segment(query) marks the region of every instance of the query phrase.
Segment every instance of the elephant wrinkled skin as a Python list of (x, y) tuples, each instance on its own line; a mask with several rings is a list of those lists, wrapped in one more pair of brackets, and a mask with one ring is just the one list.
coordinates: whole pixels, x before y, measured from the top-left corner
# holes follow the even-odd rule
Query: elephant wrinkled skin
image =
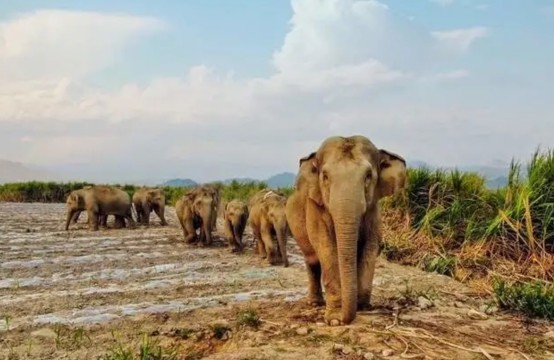
[[(217, 213), (219, 205), (219, 191), (216, 187), (209, 185), (203, 185), (192, 190), (179, 199), (176, 204), (176, 213), (183, 231), (185, 242), (191, 244), (200, 241), (203, 245), (208, 246), (212, 244), (212, 232), (216, 227)], [(196, 230), (200, 229), (200, 237), (198, 238)]]
[(134, 193), (132, 199), (137, 215), (137, 222), (144, 225), (149, 225), (151, 212), (154, 211), (161, 221), (161, 226), (166, 226), (167, 222), (165, 218), (165, 195), (163, 190), (158, 188), (141, 188)]
[(247, 223), (249, 214), (247, 204), (239, 200), (231, 200), (225, 207), (224, 218), (225, 234), (229, 244), (233, 252), (241, 252), (244, 248), (242, 241), (243, 234)]
[[(265, 189), (260, 191), (253, 196), (249, 203), (250, 210), (249, 217), (249, 221), (252, 231), (258, 254), (263, 258), (267, 258), (271, 265), (276, 265), (280, 260), (286, 268), (289, 266), (286, 247), (288, 228), (285, 211), (286, 197), (272, 190)], [(277, 243), (275, 247), (275, 239)]]
[(308, 300), (313, 304), (323, 303), (322, 282), (325, 289), (325, 321), (331, 325), (350, 324), (355, 318), (357, 309), (369, 308), (376, 259), (378, 255), (382, 236), (378, 203), (379, 199), (404, 190), (406, 186), (406, 161), (398, 155), (376, 148), (370, 140), (362, 136), (347, 137), (333, 137), (326, 139), (315, 153), (301, 159), (294, 192), (287, 201), (286, 214), (291, 232), (304, 255), (309, 279)]
[(127, 219), (131, 227), (136, 226), (132, 216), (132, 211), (131, 198), (125, 191), (109, 186), (90, 186), (70, 193), (66, 201), (67, 211), (66, 225), (64, 229), (69, 230), (69, 225), (72, 221), (76, 221), (80, 212), (87, 211), (89, 226), (90, 229), (96, 231), (100, 225), (105, 225), (107, 221), (107, 215), (115, 215), (117, 220)]

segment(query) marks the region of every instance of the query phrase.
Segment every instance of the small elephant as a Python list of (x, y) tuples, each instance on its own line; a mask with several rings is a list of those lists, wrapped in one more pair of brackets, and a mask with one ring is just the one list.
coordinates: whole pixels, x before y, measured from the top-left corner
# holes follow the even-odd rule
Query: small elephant
[[(219, 191), (214, 186), (208, 185), (196, 187), (176, 202), (176, 213), (184, 233), (185, 243), (194, 243), (199, 240), (203, 245), (208, 246), (212, 244), (212, 231), (215, 230), (217, 217), (217, 210), (219, 206)], [(200, 237), (198, 238), (196, 233), (196, 229), (200, 229)]]
[(315, 153), (301, 159), (294, 192), (287, 201), (286, 213), (291, 232), (304, 255), (309, 280), (308, 299), (313, 304), (323, 303), (322, 288), (322, 277), (325, 287), (325, 320), (330, 325), (350, 324), (355, 318), (357, 309), (369, 308), (376, 260), (382, 240), (378, 200), (404, 190), (406, 186), (406, 164), (404, 159), (398, 155), (379, 149), (368, 139), (362, 136), (334, 137), (326, 139)]
[(242, 237), (247, 223), (249, 214), (247, 204), (239, 200), (232, 200), (225, 206), (224, 219), (225, 231), (229, 246), (233, 247), (231, 252), (241, 252), (244, 248), (242, 241)]
[(166, 226), (167, 222), (165, 218), (165, 195), (163, 190), (158, 188), (140, 188), (133, 195), (132, 201), (136, 211), (138, 223), (148, 226), (150, 221), (150, 215), (153, 210), (161, 221), (161, 226)]
[[(286, 268), (289, 266), (286, 246), (287, 240), (288, 228), (285, 210), (286, 201), (286, 197), (272, 190), (262, 190), (254, 195), (250, 202), (250, 206), (249, 221), (257, 247), (257, 253), (263, 258), (267, 258), (271, 265), (276, 265), (280, 260)], [(277, 243), (277, 248), (275, 245), (275, 239)]]
[(70, 192), (66, 202), (67, 209), (66, 228), (68, 231), (70, 222), (77, 216), (76, 213), (87, 210), (89, 226), (91, 230), (97, 231), (100, 225), (106, 223), (108, 215), (114, 215), (128, 220), (130, 227), (134, 227), (135, 223), (132, 216), (131, 203), (130, 197), (125, 191), (109, 186), (94, 186)]

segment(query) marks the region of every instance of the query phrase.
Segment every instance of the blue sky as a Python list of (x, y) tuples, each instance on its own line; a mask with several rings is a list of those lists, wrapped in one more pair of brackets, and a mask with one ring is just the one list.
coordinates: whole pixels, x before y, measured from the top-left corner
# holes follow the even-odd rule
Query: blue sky
[(298, 158), (315, 149), (326, 136), (360, 133), (369, 137), (376, 145), (400, 153), (407, 158), (447, 166), (490, 163), (497, 160), (526, 159), (538, 145), (551, 146), (554, 141), (554, 0), (523, 1), (519, 0), (331, 0), (249, 1), (245, 0), (131, 1), (0, 1), (0, 157), (66, 172), (70, 176), (103, 181), (155, 180), (178, 176), (206, 180), (238, 176), (265, 177), (281, 171), (295, 171)]

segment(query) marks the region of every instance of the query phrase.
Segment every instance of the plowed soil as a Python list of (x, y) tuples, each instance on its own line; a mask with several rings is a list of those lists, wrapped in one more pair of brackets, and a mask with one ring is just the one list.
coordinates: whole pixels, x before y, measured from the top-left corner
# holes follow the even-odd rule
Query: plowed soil
[(323, 308), (313, 308), (305, 304), (306, 278), (303, 261), (293, 239), (289, 239), (290, 268), (271, 266), (254, 255), (250, 230), (245, 236), (248, 249), (241, 255), (231, 253), (218, 231), (213, 248), (185, 245), (172, 208), (167, 210), (169, 226), (161, 227), (153, 214), (150, 228), (89, 230), (84, 223), (85, 215), (69, 232), (63, 231), (65, 208), (63, 204), (22, 204), (0, 203), (0, 359), (96, 359), (119, 354), (127, 349), (138, 358), (140, 347), (161, 350), (164, 356), (149, 359), (304, 359), (554, 359), (554, 339), (544, 335), (554, 330), (554, 326), (546, 322), (525, 320), (490, 307), (491, 299), (478, 295), (469, 288), (447, 277), (379, 260), (374, 286), (373, 311), (360, 312), (352, 325), (332, 328), (323, 324)]

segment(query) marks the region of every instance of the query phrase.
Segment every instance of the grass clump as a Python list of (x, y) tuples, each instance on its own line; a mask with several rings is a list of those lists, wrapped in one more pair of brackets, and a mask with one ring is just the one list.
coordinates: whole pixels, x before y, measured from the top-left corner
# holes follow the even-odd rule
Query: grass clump
[(249, 308), (251, 309), (246, 309), (242, 310), (238, 313), (237, 320), (236, 319), (237, 326), (242, 327), (246, 326), (254, 328), (258, 328), (261, 324), (261, 321), (259, 316), (256, 311), (256, 310)]
[(550, 320), (554, 320), (554, 285), (538, 281), (526, 282), (508, 282), (504, 280), (497, 280), (494, 285), (494, 293), (498, 303), (502, 308), (520, 312), (530, 317), (536, 317)]
[(455, 271), (456, 261), (455, 257), (441, 254), (433, 257), (428, 257), (424, 262), (424, 269), (429, 272), (435, 272), (442, 275), (453, 276)]

